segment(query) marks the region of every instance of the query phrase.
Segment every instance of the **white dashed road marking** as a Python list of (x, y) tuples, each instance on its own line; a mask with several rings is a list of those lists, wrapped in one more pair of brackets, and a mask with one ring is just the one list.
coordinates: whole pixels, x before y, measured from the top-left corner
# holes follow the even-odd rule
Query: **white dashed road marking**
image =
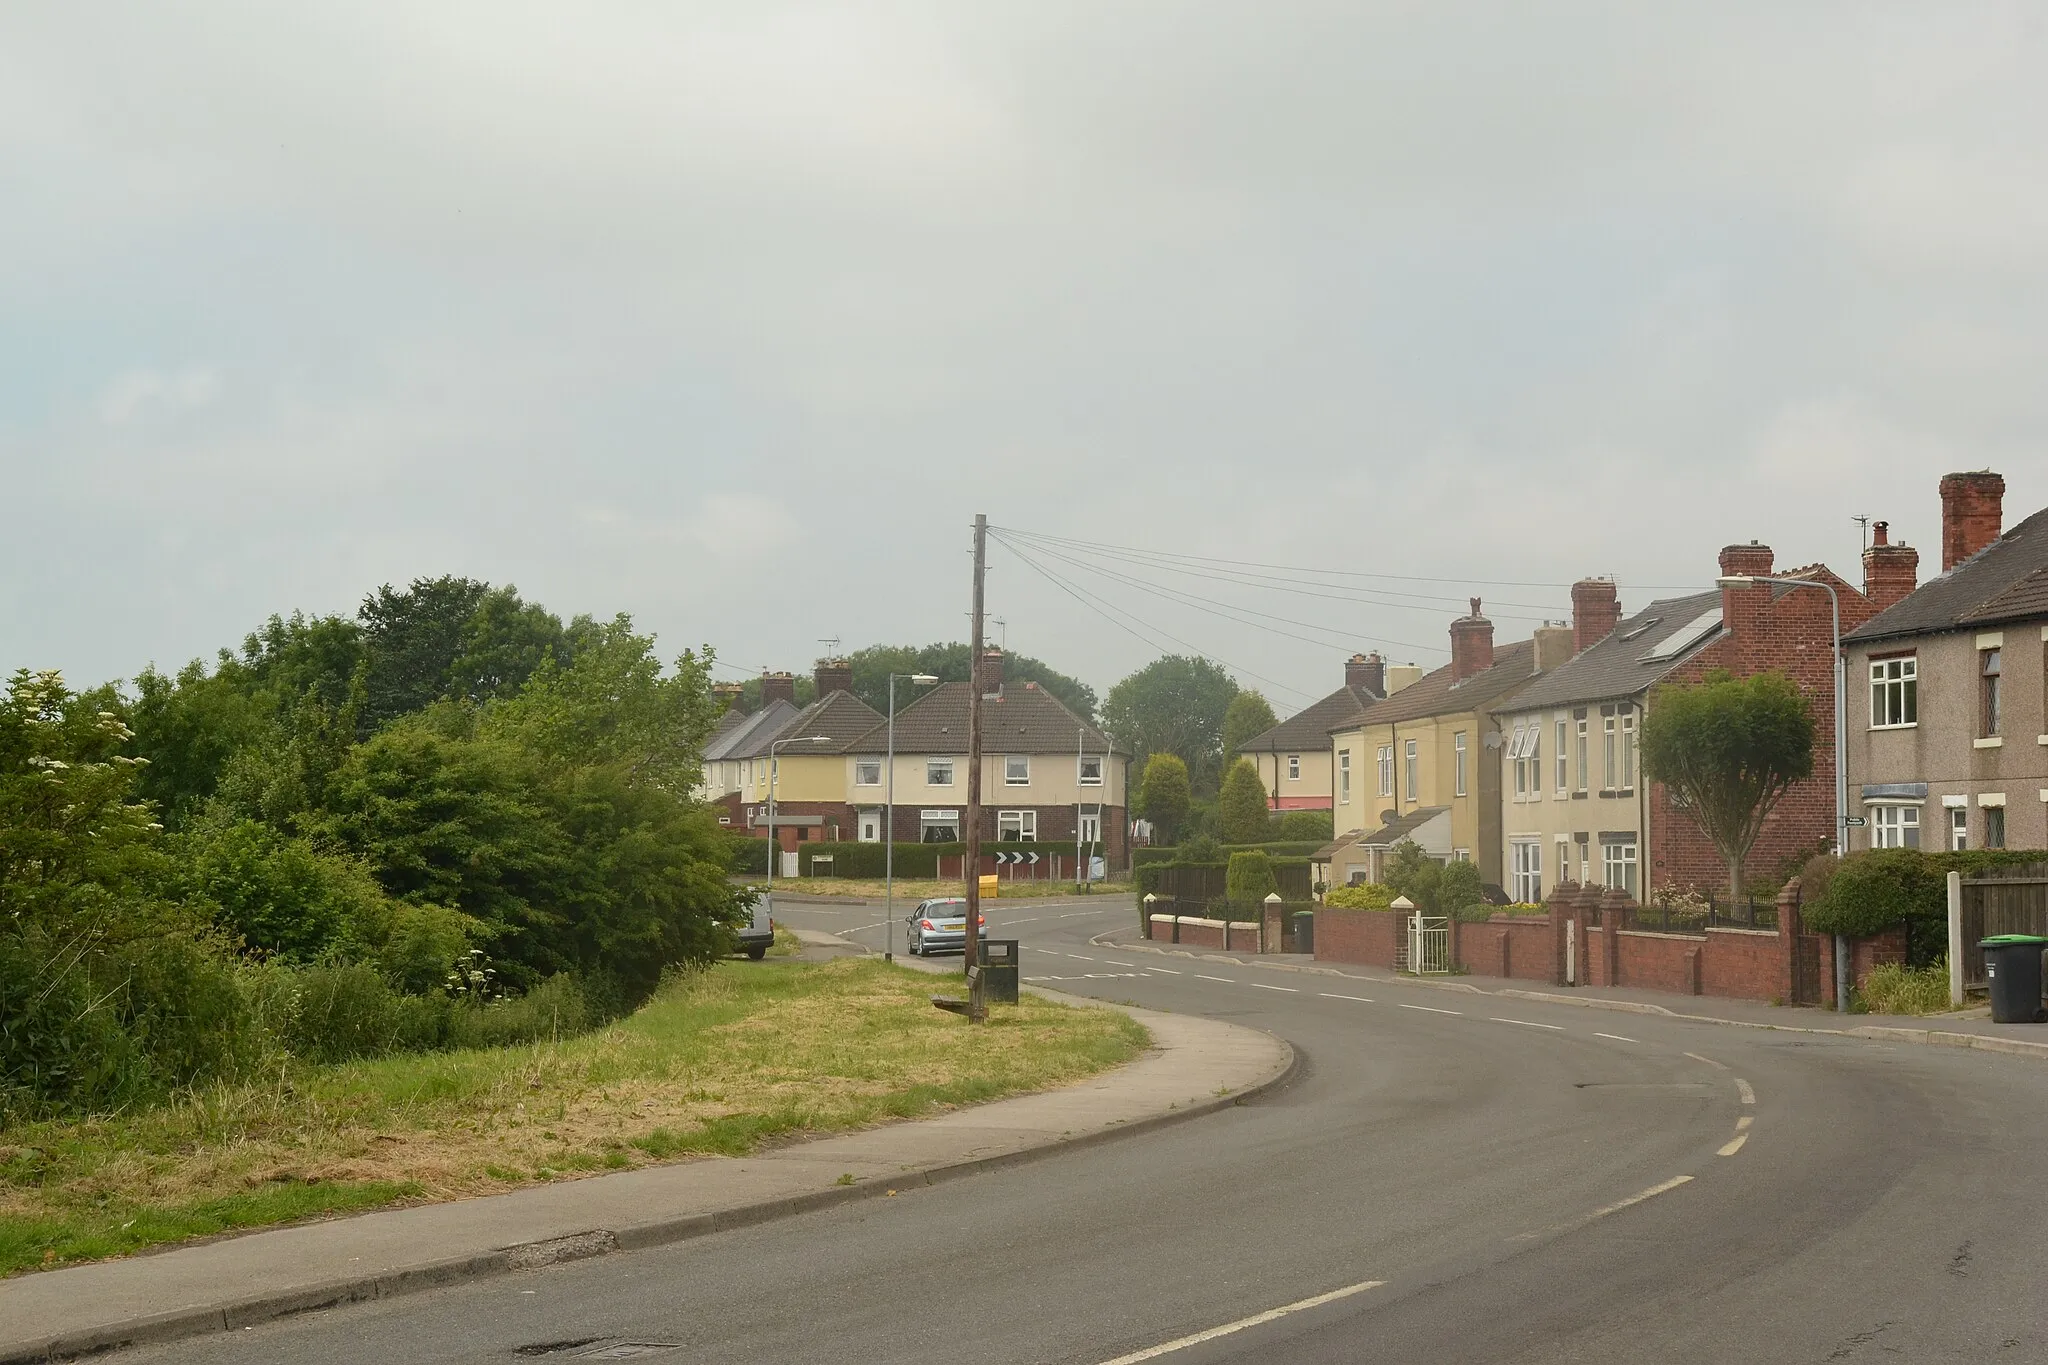
[(1374, 1003), (1371, 998), (1353, 996), (1335, 993), (1319, 993), (1322, 998), (1329, 998), (1366, 1003)]
[(1071, 959), (1083, 961), (1094, 962), (1099, 960), (1090, 957), (1069, 953), (1064, 955)]
[(1750, 1083), (1741, 1078), (1736, 1078), (1735, 1083), (1738, 1089), (1741, 1102), (1745, 1105), (1754, 1105), (1756, 1101), (1755, 1093)]
[(1734, 1139), (1719, 1149), (1717, 1155), (1724, 1157), (1729, 1157), (1738, 1153), (1746, 1143), (1747, 1133), (1737, 1134)]
[(1462, 1015), (1459, 1011), (1451, 1010), (1405, 1003), (1400, 1003), (1398, 1007), (1406, 1009), (1450, 1015)]
[(1166, 974), (1176, 975), (1183, 974), (1179, 971), (1174, 969), (1168, 969), (1161, 967), (1152, 967), (1150, 971)]
[(1252, 982), (1254, 988), (1291, 993), (1298, 993), (1298, 988), (1270, 985), (1264, 983)]
[(1562, 1026), (1553, 1025), (1500, 1017), (1493, 1017), (1488, 1021), (1506, 1023), (1554, 1031), (1564, 1031)]
[(1197, 979), (1219, 982), (1226, 984), (1235, 984), (1234, 979), (1215, 977), (1197, 973), (1195, 975)]
[(1296, 1313), (1342, 1299), (1382, 1285), (1383, 1281), (1365, 1281), (1286, 1305), (1106, 1361), (1101, 1365), (1133, 1365), (1188, 1348)]
[(1684, 1056), (1722, 1070), (1728, 1070), (1726, 1065), (1710, 1058), (1689, 1052), (1684, 1052)]
[(1594, 1036), (1619, 1041), (1634, 1043), (1638, 1040), (1615, 1034), (1596, 1032)]

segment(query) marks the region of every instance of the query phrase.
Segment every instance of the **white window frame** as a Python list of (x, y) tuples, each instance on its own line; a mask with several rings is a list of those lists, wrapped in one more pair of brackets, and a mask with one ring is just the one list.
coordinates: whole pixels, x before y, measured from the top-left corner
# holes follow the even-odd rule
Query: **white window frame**
[(1865, 810), (1870, 832), (1870, 847), (1875, 848), (1920, 847), (1922, 834), (1920, 817), (1922, 802), (1878, 802), (1866, 804)]
[(927, 838), (927, 831), (933, 828), (952, 828), (954, 838), (937, 842), (960, 842), (961, 817), (956, 815), (950, 819), (940, 820), (929, 819), (920, 814), (919, 838), (921, 843), (935, 842)]
[(1872, 730), (1915, 728), (1917, 724), (1917, 654), (1870, 660), (1871, 705), (1870, 718)]
[(1301, 756), (1297, 754), (1290, 754), (1287, 758), (1287, 776), (1289, 781), (1299, 781), (1301, 776)]
[(1404, 800), (1411, 804), (1417, 803), (1419, 799), (1417, 791), (1419, 787), (1419, 741), (1415, 739), (1403, 740), (1403, 766)]
[[(877, 757), (856, 757), (854, 767), (854, 785), (866, 787), (871, 786), (881, 786), (883, 782), (883, 758)], [(870, 771), (872, 776), (863, 776)]]
[(1511, 893), (1518, 903), (1540, 903), (1542, 896), (1542, 841), (1540, 837), (1519, 837), (1511, 840)]
[(1543, 728), (1540, 722), (1531, 722), (1523, 748), (1523, 756), (1528, 768), (1528, 800), (1541, 801), (1543, 794), (1542, 769), (1540, 752)]
[(1575, 792), (1582, 794), (1589, 792), (1590, 772), (1590, 750), (1589, 746), (1590, 718), (1588, 714), (1581, 712), (1575, 715), (1575, 745), (1576, 781)]
[[(1601, 844), (1603, 884), (1608, 887), (1622, 890), (1631, 897), (1635, 897), (1638, 872), (1638, 844), (1631, 840), (1603, 840)], [(1622, 881), (1614, 881), (1618, 871)]]
[(1099, 755), (1084, 755), (1079, 758), (1078, 769), (1078, 783), (1083, 786), (1099, 786), (1104, 784), (1104, 758)]
[(1967, 851), (1969, 846), (1968, 837), (1968, 816), (1967, 807), (1958, 805), (1950, 808), (1950, 836), (1949, 845), (1950, 851)]
[[(942, 758), (928, 757), (926, 761), (926, 785), (933, 787), (951, 787), (955, 784), (956, 762), (953, 758)], [(944, 777), (941, 781), (935, 774), (943, 765)]]
[[(1037, 811), (1033, 808), (1001, 810), (997, 811), (996, 842), (1031, 842), (1037, 839), (1036, 823)], [(1014, 829), (1016, 833), (1005, 833), (1006, 827)]]
[[(857, 842), (882, 842), (884, 830), (883, 823), (886, 817), (882, 810), (868, 809), (857, 813), (856, 822)], [(871, 837), (866, 833), (864, 821), (874, 821), (874, 833)]]
[(1100, 813), (1082, 813), (1079, 820), (1079, 837), (1082, 842), (1088, 844), (1098, 844), (1102, 842)]
[(1602, 712), (1603, 726), (1603, 782), (1601, 790), (1603, 794), (1620, 791), (1617, 781), (1618, 752), (1618, 718), (1613, 709), (1604, 707)]
[[(1005, 754), (1004, 786), (1023, 786), (1030, 784), (1030, 754)], [(1019, 765), (1021, 765), (1021, 775), (1019, 775)]]
[(1511, 733), (1507, 749), (1507, 757), (1511, 762), (1513, 770), (1513, 787), (1515, 800), (1524, 800), (1526, 795), (1526, 765), (1521, 753), (1525, 742), (1525, 728), (1517, 724)]
[(1453, 741), (1454, 761), (1454, 795), (1460, 797), (1467, 796), (1467, 785), (1468, 741), (1466, 732), (1455, 732)]
[(1351, 750), (1345, 749), (1338, 752), (1338, 796), (1339, 804), (1349, 804), (1351, 800)]
[(1556, 760), (1556, 794), (1561, 797), (1565, 796), (1569, 789), (1569, 741), (1568, 720), (1560, 717), (1555, 723)]
[(1394, 767), (1394, 746), (1389, 744), (1379, 746), (1377, 755), (1378, 761), (1379, 790), (1378, 795), (1385, 797), (1393, 797)]
[(1633, 704), (1624, 704), (1620, 714), (1620, 747), (1621, 785), (1619, 789), (1623, 794), (1634, 794), (1637, 771), (1637, 716)]

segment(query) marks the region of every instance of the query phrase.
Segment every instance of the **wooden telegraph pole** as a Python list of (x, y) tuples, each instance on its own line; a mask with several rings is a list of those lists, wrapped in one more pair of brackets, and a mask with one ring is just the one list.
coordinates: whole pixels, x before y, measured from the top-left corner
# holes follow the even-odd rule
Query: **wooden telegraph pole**
[(980, 969), (980, 872), (982, 800), (984, 601), (987, 520), (985, 514), (977, 514), (974, 526), (968, 733), (968, 764), (964, 869), (966, 907), (964, 949), (964, 968), (969, 987), (969, 1019), (978, 1022), (986, 1020), (985, 990)]

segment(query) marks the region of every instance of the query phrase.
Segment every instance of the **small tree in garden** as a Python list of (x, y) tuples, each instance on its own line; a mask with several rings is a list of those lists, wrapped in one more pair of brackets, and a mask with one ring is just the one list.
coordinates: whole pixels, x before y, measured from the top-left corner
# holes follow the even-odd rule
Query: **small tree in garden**
[(1259, 905), (1268, 895), (1277, 892), (1277, 880), (1271, 857), (1261, 849), (1232, 853), (1226, 872), (1226, 896), (1231, 903), (1241, 905)]
[(1815, 726), (1808, 701), (1786, 674), (1772, 670), (1740, 680), (1718, 671), (1694, 686), (1661, 686), (1653, 692), (1641, 732), (1642, 764), (1646, 776), (1663, 783), (1714, 844), (1728, 866), (1730, 894), (1741, 895), (1744, 863), (1769, 813), (1793, 783), (1812, 775)]
[(1148, 758), (1140, 786), (1140, 804), (1143, 817), (1154, 825), (1158, 843), (1172, 844), (1186, 824), (1192, 799), (1189, 771), (1186, 762), (1177, 755), (1169, 752), (1155, 752)]
[(1218, 805), (1218, 819), (1222, 842), (1236, 844), (1261, 842), (1269, 838), (1272, 823), (1263, 782), (1253, 762), (1247, 759), (1238, 759), (1228, 770), (1222, 783)]
[(1223, 762), (1227, 765), (1233, 761), (1244, 743), (1277, 725), (1277, 719), (1270, 705), (1262, 694), (1254, 690), (1238, 692), (1225, 711), (1222, 728)]

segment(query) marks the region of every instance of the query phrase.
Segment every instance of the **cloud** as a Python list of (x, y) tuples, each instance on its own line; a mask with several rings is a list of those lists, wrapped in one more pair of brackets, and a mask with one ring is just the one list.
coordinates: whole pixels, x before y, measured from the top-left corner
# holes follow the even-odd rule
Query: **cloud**
[(212, 405), (220, 393), (220, 382), (212, 371), (201, 368), (191, 368), (169, 373), (152, 370), (131, 370), (108, 383), (100, 397), (98, 409), (102, 422), (115, 427), (199, 411)]

